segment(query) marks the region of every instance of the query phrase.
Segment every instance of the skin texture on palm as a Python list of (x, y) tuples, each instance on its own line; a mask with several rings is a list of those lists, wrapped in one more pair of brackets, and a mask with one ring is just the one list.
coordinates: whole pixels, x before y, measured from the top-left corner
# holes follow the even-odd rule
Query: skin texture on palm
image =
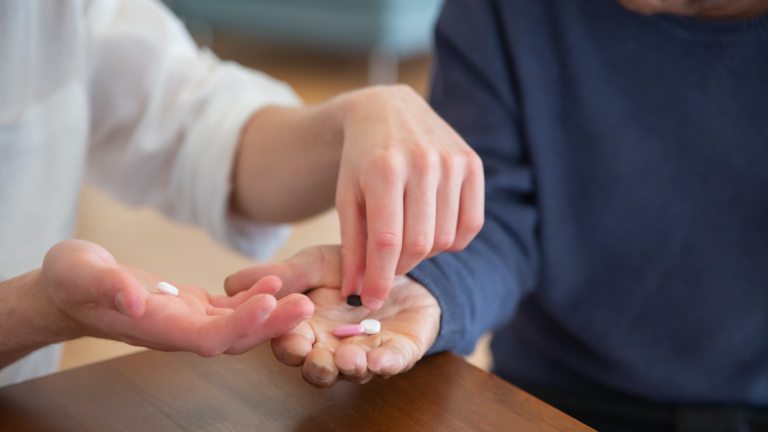
[(118, 264), (106, 250), (92, 243), (74, 240), (60, 243), (47, 254), (43, 267), (43, 287), (46, 295), (68, 319), (77, 336), (88, 335), (119, 340), (131, 344), (166, 351), (190, 351), (204, 356), (241, 353), (259, 344), (284, 333), (312, 314), (313, 307), (309, 299), (299, 294), (289, 295), (279, 301), (272, 295), (281, 288), (281, 281), (275, 277), (263, 278), (235, 296), (213, 296), (202, 288), (186, 285), (176, 285), (180, 292), (178, 297), (158, 293), (153, 288), (161, 279), (148, 273)]
[[(304, 379), (311, 384), (322, 387), (331, 386), (340, 380), (364, 383), (376, 376), (387, 377), (407, 371), (420, 359), (432, 345), (438, 333), (441, 313), (438, 303), (427, 289), (406, 276), (397, 278), (386, 302), (376, 311), (347, 305), (346, 298), (341, 291), (341, 255), (337, 246), (320, 246), (306, 249), (283, 262), (256, 266), (231, 275), (225, 283), (228, 294), (235, 295), (254, 281), (274, 274), (284, 281), (284, 288), (278, 295), (305, 291), (316, 307), (314, 315), (283, 336), (273, 339), (272, 348), (277, 359), (290, 366), (301, 366)], [(367, 318), (378, 319), (382, 325), (380, 334), (338, 338), (331, 333), (338, 325), (355, 324)]]

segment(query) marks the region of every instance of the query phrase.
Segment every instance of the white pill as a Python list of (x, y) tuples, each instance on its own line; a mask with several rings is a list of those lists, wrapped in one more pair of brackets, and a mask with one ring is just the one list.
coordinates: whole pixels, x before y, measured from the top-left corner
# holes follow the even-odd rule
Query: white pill
[(360, 324), (362, 327), (365, 334), (378, 334), (381, 330), (381, 324), (378, 320), (372, 319), (366, 319), (360, 322)]
[(161, 292), (165, 294), (176, 296), (178, 296), (179, 292), (178, 288), (171, 284), (167, 282), (161, 282), (157, 283), (156, 288)]

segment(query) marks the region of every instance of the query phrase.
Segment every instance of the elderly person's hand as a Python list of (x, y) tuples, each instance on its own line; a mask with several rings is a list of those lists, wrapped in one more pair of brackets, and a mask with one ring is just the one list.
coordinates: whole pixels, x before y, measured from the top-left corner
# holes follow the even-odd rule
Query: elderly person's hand
[[(284, 287), (280, 294), (309, 291), (307, 295), (315, 303), (315, 314), (285, 334), (274, 339), (272, 343), (273, 352), (280, 361), (290, 366), (301, 366), (304, 379), (313, 385), (328, 387), (341, 379), (364, 383), (376, 376), (387, 377), (407, 371), (422, 357), (433, 344), (439, 329), (441, 312), (438, 303), (426, 288), (407, 277), (398, 277), (390, 296), (380, 309), (371, 311), (364, 307), (349, 306), (339, 290), (341, 279), (340, 250), (335, 246), (320, 246), (306, 249), (283, 262), (252, 267), (230, 276), (226, 282), (228, 292), (238, 292), (268, 275), (274, 275), (284, 280)], [(380, 320), (382, 328), (379, 334), (338, 338), (332, 334), (337, 326), (357, 323), (368, 318)]]

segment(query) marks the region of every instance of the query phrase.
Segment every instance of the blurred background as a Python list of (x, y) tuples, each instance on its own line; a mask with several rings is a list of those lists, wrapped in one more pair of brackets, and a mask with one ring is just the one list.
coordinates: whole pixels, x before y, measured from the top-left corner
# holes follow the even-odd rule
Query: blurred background
[[(373, 84), (406, 83), (423, 95), (427, 93), (431, 64), (432, 29), (442, 0), (165, 0), (166, 4), (182, 19), (198, 43), (209, 48), (220, 57), (263, 71), (290, 84), (307, 104), (318, 103), (338, 93)], [(82, 195), (77, 237), (93, 241), (106, 247), (120, 262), (154, 272), (168, 279), (206, 287), (212, 292), (223, 292), (222, 281), (228, 274), (253, 264), (250, 260), (213, 242), (207, 234), (194, 227), (176, 225), (150, 210), (125, 207), (93, 188), (86, 187)], [(283, 259), (308, 245), (338, 243), (340, 238), (336, 211), (329, 211), (322, 215), (295, 225), (291, 238), (277, 253), (273, 259)], [(66, 369), (135, 352), (141, 349), (117, 342), (85, 338), (66, 343), (61, 368)], [(468, 360), (487, 370), (489, 364), (486, 337)]]

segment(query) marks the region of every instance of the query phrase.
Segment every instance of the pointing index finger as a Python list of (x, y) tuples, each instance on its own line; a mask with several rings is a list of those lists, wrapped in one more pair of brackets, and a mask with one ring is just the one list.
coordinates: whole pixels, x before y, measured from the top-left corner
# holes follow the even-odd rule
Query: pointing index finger
[(366, 196), (366, 221), (368, 228), (368, 238), (364, 281), (361, 295), (364, 306), (370, 310), (375, 310), (379, 309), (388, 295), (393, 282), (398, 261), (401, 253), (403, 233), (403, 188), (400, 182), (394, 182), (380, 181), (371, 186), (370, 195)]

